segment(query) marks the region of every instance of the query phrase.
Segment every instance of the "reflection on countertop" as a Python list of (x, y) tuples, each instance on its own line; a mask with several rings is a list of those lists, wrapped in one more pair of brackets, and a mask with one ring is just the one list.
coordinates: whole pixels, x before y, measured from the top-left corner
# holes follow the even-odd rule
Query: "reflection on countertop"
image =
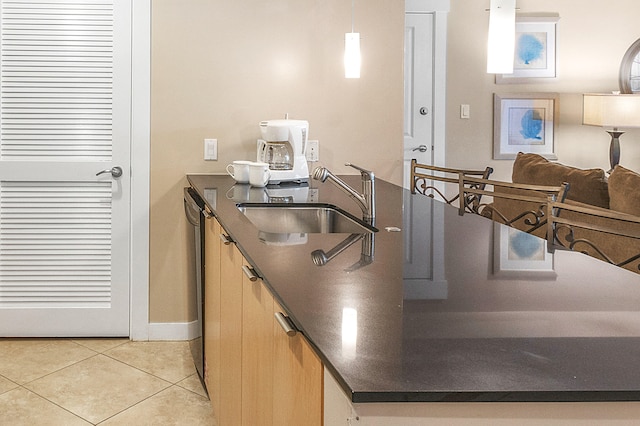
[[(377, 232), (367, 241), (366, 235), (308, 233), (298, 244), (265, 244), (259, 240), (259, 230), (236, 208), (238, 203), (271, 201), (295, 203), (319, 202), (335, 205), (358, 217), (362, 212), (336, 188), (328, 186), (281, 189), (277, 195), (262, 188), (260, 197), (249, 188), (234, 186), (232, 178), (215, 175), (189, 175), (189, 182), (204, 198), (227, 231), (276, 296), (354, 402), (435, 401), (535, 401), (640, 400), (640, 373), (635, 366), (640, 355), (640, 276), (575, 252), (557, 252), (551, 256), (541, 255), (534, 245), (545, 241), (509, 237), (510, 229), (475, 215), (458, 216), (458, 210), (377, 179)], [(360, 176), (342, 177), (357, 186)], [(527, 247), (514, 247), (523, 239)]]

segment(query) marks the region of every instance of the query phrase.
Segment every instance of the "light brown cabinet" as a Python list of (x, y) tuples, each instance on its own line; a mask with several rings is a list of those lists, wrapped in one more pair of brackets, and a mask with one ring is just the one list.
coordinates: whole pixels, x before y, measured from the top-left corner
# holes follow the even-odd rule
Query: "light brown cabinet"
[[(290, 337), (276, 320), (273, 325), (274, 344), (273, 419), (273, 425), (298, 425), (319, 426), (323, 425), (323, 367), (321, 361), (300, 332)], [(274, 313), (285, 313), (278, 304), (274, 302)]]
[(216, 219), (209, 219), (206, 224), (205, 237), (205, 313), (205, 380), (219, 426), (249, 425), (254, 426), (322, 425), (323, 377), (323, 367), (320, 360), (300, 332), (289, 337), (274, 316), (277, 312), (284, 313), (262, 281), (257, 277), (234, 243), (225, 239), (225, 232)]
[(242, 364), (242, 287), (243, 275), (242, 271), (243, 257), (234, 243), (226, 244), (222, 243), (221, 247), (220, 266), (221, 290), (221, 304), (220, 308), (221, 318), (221, 340), (220, 408), (217, 414), (220, 426), (242, 425), (242, 388), (241, 384)]
[(273, 297), (264, 285), (261, 279), (254, 277), (250, 278), (252, 271), (245, 261), (245, 269), (248, 273), (243, 274), (243, 286), (242, 361), (242, 424), (249, 426), (272, 426), (273, 363), (274, 359), (273, 344)]

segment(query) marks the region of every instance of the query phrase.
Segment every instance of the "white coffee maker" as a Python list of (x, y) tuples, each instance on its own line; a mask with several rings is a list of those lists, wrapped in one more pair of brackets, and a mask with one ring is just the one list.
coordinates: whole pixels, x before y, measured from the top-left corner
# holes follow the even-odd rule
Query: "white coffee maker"
[(269, 163), (271, 177), (268, 184), (279, 184), (284, 182), (299, 183), (309, 182), (309, 172), (305, 154), (307, 143), (309, 123), (305, 120), (298, 120), (280, 119), (278, 120), (268, 120), (260, 122), (260, 127), (262, 138), (258, 140), (257, 149), (257, 161)]

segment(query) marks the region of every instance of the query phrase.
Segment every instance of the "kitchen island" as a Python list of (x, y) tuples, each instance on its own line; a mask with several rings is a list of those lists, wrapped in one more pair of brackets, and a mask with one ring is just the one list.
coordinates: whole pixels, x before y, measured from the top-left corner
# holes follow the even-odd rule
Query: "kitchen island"
[[(524, 251), (504, 245), (529, 237), (473, 214), (459, 216), (457, 210), (421, 195), (416, 195), (381, 180), (376, 181), (377, 201), (376, 232), (371, 242), (361, 237), (349, 245), (345, 234), (306, 234), (293, 240), (266, 239), (236, 206), (248, 202), (307, 202), (294, 194), (283, 196), (283, 192), (237, 186), (229, 176), (188, 175), (188, 179), (294, 323), (310, 343), (328, 370), (352, 403), (423, 402), (640, 401), (640, 369), (636, 368), (640, 355), (640, 276), (575, 252), (556, 251), (552, 257), (537, 258), (530, 239), (525, 242)], [(306, 198), (340, 207), (356, 216), (362, 215), (356, 204), (332, 185), (312, 182)], [(314, 253), (332, 254), (335, 247), (342, 249), (321, 267), (314, 263)], [(358, 189), (359, 176), (348, 176), (344, 179)]]

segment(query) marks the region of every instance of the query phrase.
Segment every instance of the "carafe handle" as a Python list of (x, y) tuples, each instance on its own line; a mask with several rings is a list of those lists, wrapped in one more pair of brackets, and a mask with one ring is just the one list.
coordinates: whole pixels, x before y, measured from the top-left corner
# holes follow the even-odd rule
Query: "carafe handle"
[(266, 144), (265, 140), (259, 139), (257, 141), (257, 154), (256, 161), (261, 162), (265, 162), (266, 158), (265, 157), (265, 152)]

